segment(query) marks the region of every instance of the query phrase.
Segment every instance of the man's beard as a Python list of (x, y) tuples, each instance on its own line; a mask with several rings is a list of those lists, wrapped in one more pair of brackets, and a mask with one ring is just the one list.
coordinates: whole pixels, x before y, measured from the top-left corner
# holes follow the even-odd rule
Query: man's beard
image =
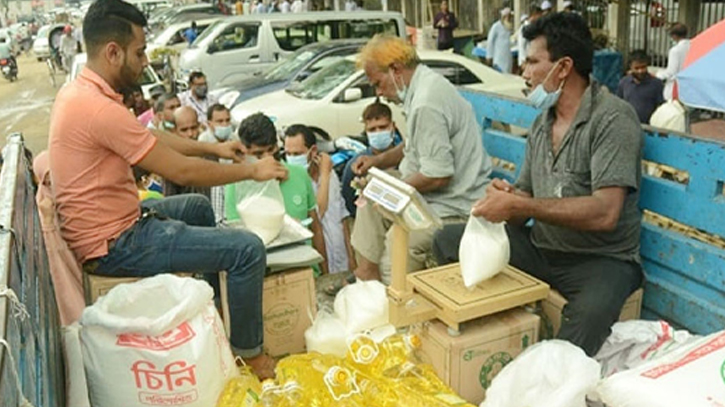
[(120, 81), (121, 89), (128, 89), (138, 85), (140, 74), (136, 74), (127, 63), (125, 56), (124, 57), (124, 62), (121, 68), (120, 75)]

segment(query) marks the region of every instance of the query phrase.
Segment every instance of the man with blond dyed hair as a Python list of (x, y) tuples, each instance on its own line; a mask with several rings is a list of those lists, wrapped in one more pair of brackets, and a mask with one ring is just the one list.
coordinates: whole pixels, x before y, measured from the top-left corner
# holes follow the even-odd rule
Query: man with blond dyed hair
[[(418, 190), (445, 223), (460, 222), (466, 218), (473, 203), (485, 192), (491, 170), (491, 161), (481, 143), (481, 132), (469, 103), (464, 100), (450, 82), (421, 63), (414, 48), (401, 38), (376, 35), (361, 51), (358, 63), (364, 70), (371, 84), (375, 86), (377, 95), (402, 105), (406, 118), (406, 138), (403, 143), (379, 155), (357, 157), (352, 170), (358, 175), (365, 175), (370, 167), (385, 169), (398, 166), (402, 180)], [(363, 280), (379, 279), (386, 283), (390, 282), (390, 222), (385, 219), (369, 204), (358, 209), (352, 237), (352, 244), (358, 256), (358, 268), (354, 271), (357, 278)], [(408, 272), (423, 269), (430, 250), (434, 230), (413, 233), (409, 239)]]

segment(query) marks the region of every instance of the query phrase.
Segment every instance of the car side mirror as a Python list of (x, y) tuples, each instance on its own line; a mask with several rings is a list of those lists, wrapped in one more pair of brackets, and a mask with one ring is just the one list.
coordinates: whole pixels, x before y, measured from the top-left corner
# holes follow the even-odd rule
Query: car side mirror
[(344, 91), (342, 102), (343, 101), (345, 103), (349, 103), (357, 101), (362, 99), (363, 95), (362, 90), (359, 88), (349, 88)]
[(219, 51), (219, 48), (217, 44), (216, 43), (212, 43), (208, 46), (207, 50), (207, 54), (212, 54)]

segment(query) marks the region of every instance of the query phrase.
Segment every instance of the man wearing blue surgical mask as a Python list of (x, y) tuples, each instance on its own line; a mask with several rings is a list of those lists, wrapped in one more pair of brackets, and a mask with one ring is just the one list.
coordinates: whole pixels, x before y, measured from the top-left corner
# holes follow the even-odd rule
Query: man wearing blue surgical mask
[[(554, 13), (541, 18), (524, 28), (524, 36), (530, 42), (523, 76), (532, 90), (529, 101), (542, 112), (534, 122), (527, 141), (525, 158), (515, 185), (496, 179), (487, 189), (485, 197), (474, 204), (471, 212), (492, 222), (505, 222), (510, 243), (510, 264), (546, 282), (561, 293), (567, 300), (558, 337), (579, 346), (590, 356), (595, 355), (607, 337), (627, 297), (641, 286), (643, 278), (640, 263), (639, 250), (641, 214), (638, 209), (643, 137), (638, 117), (631, 105), (606, 91), (592, 78), (593, 40), (586, 21), (575, 13)], [(444, 228), (434, 239), (433, 250), (440, 264), (458, 261), (458, 247), (465, 225), (452, 225)], [(533, 227), (526, 225), (530, 218), (534, 220)]]
[[(402, 138), (392, 118), (392, 112), (389, 106), (379, 101), (375, 102), (367, 106), (363, 112), (362, 117), (364, 125), (364, 135), (368, 142), (368, 149), (360, 155), (367, 155), (369, 156), (382, 154), (398, 145), (402, 142)], [(356, 189), (351, 186), (357, 175), (353, 172), (353, 166), (358, 156), (354, 156), (347, 163), (342, 174), (342, 194), (346, 208), (353, 218), (355, 217), (357, 208), (355, 204), (357, 198)], [(397, 166), (393, 167), (397, 170)]]
[[(212, 143), (221, 143), (238, 139), (234, 134), (234, 130), (231, 124), (231, 118), (229, 109), (225, 106), (221, 104), (214, 104), (209, 109), (207, 113), (207, 130), (200, 135), (198, 140), (201, 142)], [(211, 202), (217, 224), (221, 223), (224, 218), (224, 186), (216, 186), (211, 188)], [(231, 163), (231, 160), (223, 159), (219, 159), (219, 163)]]
[(179, 94), (179, 98), (181, 102), (182, 106), (189, 106), (196, 110), (200, 122), (205, 125), (207, 121), (207, 113), (210, 107), (217, 103), (218, 103), (217, 99), (209, 93), (208, 83), (205, 75), (201, 72), (192, 72), (189, 77), (189, 90), (186, 91)]

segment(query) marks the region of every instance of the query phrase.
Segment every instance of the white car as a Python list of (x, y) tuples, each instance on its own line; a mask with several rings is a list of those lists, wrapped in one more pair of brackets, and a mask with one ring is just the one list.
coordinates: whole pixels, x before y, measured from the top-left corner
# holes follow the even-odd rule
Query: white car
[[(243, 102), (232, 109), (231, 113), (233, 122), (239, 123), (248, 116), (260, 111), (272, 118), (280, 129), (296, 123), (308, 124), (319, 127), (327, 132), (334, 138), (348, 135), (359, 134), (362, 129), (361, 118), (363, 110), (375, 100), (376, 92), (362, 70), (356, 68), (355, 55), (341, 60), (322, 69), (302, 82), (282, 90), (266, 94)], [(418, 52), (423, 64), (440, 73), (455, 85), (471, 89), (483, 90), (518, 98), (524, 98), (523, 91), (526, 87), (524, 80), (518, 76), (502, 74), (480, 63), (459, 55), (448, 52), (434, 51)], [(393, 118), (400, 130), (404, 132), (405, 124), (401, 107), (391, 103)]]
[[(147, 66), (143, 72), (138, 84), (141, 86), (145, 99), (149, 100), (151, 99), (150, 90), (156, 86), (160, 85), (163, 86), (163, 83), (160, 79), (155, 71), (151, 67)], [(67, 84), (74, 80), (81, 72), (87, 61), (87, 56), (84, 52), (76, 55), (71, 66), (71, 70), (66, 79), (66, 84)]]
[[(169, 48), (174, 49), (180, 52), (189, 47), (183, 36), (183, 32), (191, 27), (191, 22), (174, 23), (153, 37), (153, 39), (147, 45), (146, 51), (148, 55), (151, 55), (154, 50), (160, 48)], [(209, 26), (216, 21), (226, 17), (221, 14), (217, 17), (196, 21), (197, 25), (198, 34), (200, 34)]]
[(50, 51), (49, 40), (48, 35), (52, 25), (47, 25), (40, 28), (34, 41), (32, 46), (33, 52), (38, 61), (49, 58), (50, 56)]

